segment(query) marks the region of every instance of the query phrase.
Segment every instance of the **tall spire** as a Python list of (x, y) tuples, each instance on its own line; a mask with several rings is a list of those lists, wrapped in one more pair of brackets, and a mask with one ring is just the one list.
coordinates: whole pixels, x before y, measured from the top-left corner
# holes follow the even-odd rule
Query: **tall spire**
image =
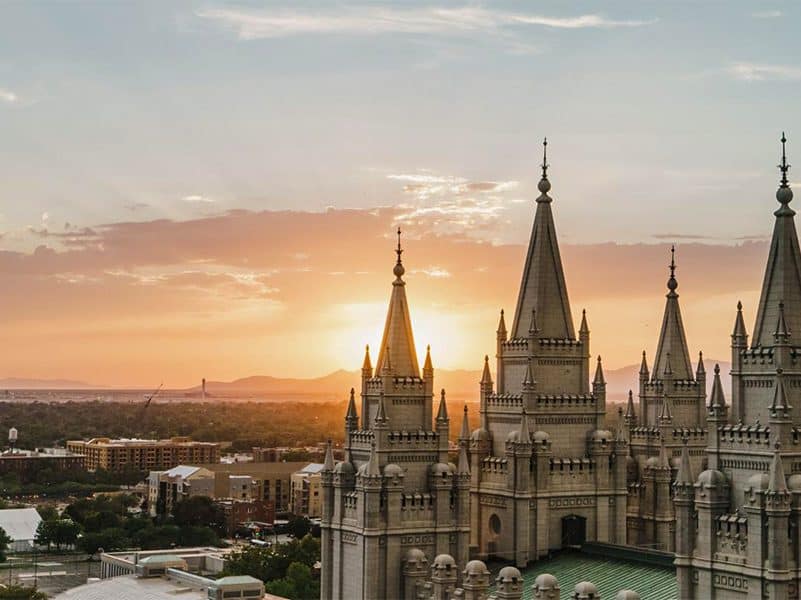
[(649, 373), (649, 369), (648, 367), (646, 355), (646, 351), (644, 350), (643, 349), (642, 355), (642, 359), (639, 373), (641, 376), (643, 375), (647, 377)]
[(603, 373), (601, 356), (599, 355), (597, 359), (597, 365), (593, 383), (594, 386), (601, 386), (606, 384), (605, 378)]
[(717, 363), (714, 368), (714, 374), (712, 390), (710, 396), (710, 401), (709, 406), (710, 412), (721, 413), (726, 407), (726, 402), (720, 376), (720, 367)]
[(676, 484), (683, 485), (692, 486), (695, 481), (692, 474), (688, 448), (688, 440), (686, 436), (682, 437), (683, 446), (678, 470), (676, 478)]
[(671, 369), (676, 380), (692, 380), (693, 374), (680, 308), (676, 291), (678, 284), (675, 275), (676, 266), (675, 259), (675, 247), (671, 246), (670, 274), (667, 284), (668, 291), (660, 334), (654, 362), (653, 377), (658, 380), (667, 369), (668, 354), (672, 361)]
[(633, 394), (632, 390), (629, 390), (628, 394), (626, 411), (624, 416), (628, 420), (635, 420), (636, 416), (633, 398)]
[(443, 388), (441, 391), (441, 395), (440, 402), (436, 419), (437, 423), (441, 423), (448, 422), (449, 420), (447, 409), (445, 389)]
[(742, 310), (743, 306), (741, 301), (738, 301), (737, 306), (737, 313), (734, 327), (732, 335), (733, 344), (745, 344), (747, 340), (747, 333), (743, 317)]
[(480, 383), (483, 385), (492, 384), (492, 379), (489, 364), (489, 359), (488, 355), (485, 355), (482, 376)]
[(393, 376), (405, 376), (420, 377), (420, 372), (415, 347), (408, 304), (405, 291), (405, 282), (402, 278), (405, 272), (401, 257), (403, 250), (401, 244), (401, 230), (398, 228), (398, 245), (396, 250), (397, 258), (393, 271), (396, 278), (393, 285), (382, 341), (381, 348), (376, 365), (376, 374), (389, 370)]
[(469, 440), (470, 436), (469, 424), (468, 419), (468, 409), (465, 403), (463, 414), (463, 418), (460, 435), (460, 440)]
[(324, 466), (323, 470), (328, 471), (333, 471), (334, 467), (334, 461), (333, 456), (331, 439), (329, 438), (327, 442), (324, 462)]
[(787, 392), (785, 386), (783, 370), (780, 366), (776, 371), (774, 396), (769, 408), (771, 417), (778, 418), (784, 418), (788, 417), (791, 406), (789, 405)]
[(783, 300), (787, 327), (790, 332), (801, 332), (801, 252), (794, 220), (795, 212), (788, 205), (794, 196), (787, 177), (787, 173), (790, 167), (787, 163), (785, 145), (786, 139), (783, 133), (782, 138), (782, 160), (779, 166), (782, 175), (776, 197), (781, 207), (773, 213), (776, 217), (774, 226), (751, 345), (769, 347), (774, 344), (773, 335), (778, 318), (779, 302)]
[(548, 194), (551, 185), (547, 177), (547, 163), (544, 154), (543, 169), (543, 176), (538, 185), (541, 194), (536, 200), (537, 206), (518, 298), (512, 331), (512, 338), (528, 338), (529, 319), (533, 309), (537, 311), (538, 325), (541, 337), (559, 339), (575, 339), (575, 332), (568, 297), (551, 206), (552, 200)]

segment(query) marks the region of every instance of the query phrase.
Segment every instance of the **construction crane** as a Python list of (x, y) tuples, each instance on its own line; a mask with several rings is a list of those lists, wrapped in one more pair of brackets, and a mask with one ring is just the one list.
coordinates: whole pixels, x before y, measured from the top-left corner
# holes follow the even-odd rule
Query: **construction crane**
[(140, 419), (142, 417), (154, 398), (159, 394), (163, 386), (163, 381), (154, 392), (147, 396), (140, 415)]

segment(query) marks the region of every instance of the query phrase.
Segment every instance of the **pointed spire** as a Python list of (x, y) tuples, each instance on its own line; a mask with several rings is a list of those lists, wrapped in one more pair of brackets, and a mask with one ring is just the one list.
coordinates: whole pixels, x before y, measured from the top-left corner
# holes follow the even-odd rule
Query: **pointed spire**
[(489, 364), (489, 359), (488, 355), (485, 355), (482, 376), (480, 383), (485, 386), (492, 384), (492, 379)]
[(712, 412), (719, 413), (726, 409), (726, 402), (720, 376), (720, 367), (717, 363), (714, 368), (714, 374), (712, 390), (710, 396), (710, 400), (709, 407)]
[(380, 477), (379, 459), (376, 450), (376, 445), (374, 440), (371, 444), (371, 449), (369, 458), (367, 464), (366, 474), (371, 477)]
[(463, 475), (470, 476), (470, 467), (468, 458), (467, 453), (466, 446), (462, 445), (459, 450), (457, 470), (458, 475)]
[(543, 161), (541, 165), (542, 171), (541, 180), (547, 180), (547, 170), (549, 166), (547, 162), (547, 136), (543, 140)]
[(538, 185), (541, 195), (536, 199), (537, 205), (517, 302), (511, 337), (515, 339), (528, 338), (529, 318), (533, 310), (537, 310), (537, 325), (541, 337), (555, 339), (576, 339), (551, 205), (552, 200), (548, 194), (551, 184), (547, 177), (547, 163), (544, 156), (543, 176)]
[(323, 470), (326, 471), (333, 471), (334, 467), (334, 463), (331, 438), (327, 439), (327, 444), (325, 456)]
[(499, 323), (497, 331), (498, 336), (506, 340), (507, 331), (505, 322), (504, 311), (505, 310), (501, 309), (500, 314)]
[(523, 388), (530, 388), (534, 386), (535, 382), (531, 366), (531, 359), (527, 363), (526, 373), (523, 382)]
[(667, 354), (672, 356), (673, 364), (669, 366), (671, 372), (675, 369), (674, 377), (678, 380), (692, 380), (693, 374), (678, 298), (676, 291), (678, 284), (675, 274), (676, 269), (675, 256), (675, 247), (671, 245), (671, 261), (669, 265), (670, 274), (667, 284), (668, 291), (654, 364), (653, 379), (659, 379), (666, 371)]
[(593, 383), (594, 386), (605, 386), (606, 382), (603, 373), (601, 356), (599, 355), (597, 359), (597, 365)]
[(586, 315), (586, 309), (582, 309), (582, 319), (581, 321), (579, 333), (582, 334), (588, 334), (589, 330)]
[(743, 318), (742, 307), (742, 302), (738, 300), (737, 307), (737, 313), (732, 336), (734, 342), (740, 342), (744, 343), (747, 339), (747, 333)]
[(773, 399), (770, 405), (770, 414), (772, 418), (788, 418), (791, 407), (788, 402), (788, 395), (786, 390), (782, 367), (776, 368), (776, 374), (774, 387), (775, 389)]
[(346, 423), (346, 430), (351, 431), (358, 429), (358, 416), (356, 412), (355, 399), (355, 389), (351, 387), (349, 400), (345, 419)]
[(632, 390), (629, 390), (628, 394), (627, 405), (625, 415), (625, 419), (630, 421), (635, 419), (636, 417), (634, 403)]
[(470, 436), (469, 424), (468, 419), (468, 408), (466, 404), (465, 404), (463, 413), (463, 417), (460, 434), (460, 440), (469, 440)]
[(537, 325), (536, 314), (536, 309), (532, 309), (529, 328), (528, 332), (530, 337), (536, 337), (540, 330)]
[(679, 467), (676, 478), (676, 484), (680, 485), (691, 486), (693, 485), (695, 481), (692, 474), (688, 446), (688, 439), (686, 435), (682, 437), (683, 444)]
[(372, 373), (372, 367), (369, 349), (369, 345), (365, 345), (365, 354), (362, 367), (363, 372), (367, 372)]
[(433, 367), (431, 357), (430, 349), (430, 345), (427, 345), (426, 356), (424, 364), (423, 370), (427, 372), (433, 372)]
[(384, 394), (380, 393), (378, 407), (375, 418), (375, 425), (380, 426), (385, 424), (389, 421), (387, 416), (384, 399)]
[(705, 375), (706, 373), (703, 360), (703, 355), (702, 351), (699, 351), (699, 356), (698, 363), (696, 371), (696, 379), (698, 379)]
[(660, 437), (659, 466), (664, 469), (670, 469), (671, 467), (665, 443), (664, 437)]
[(664, 396), (659, 417), (660, 423), (668, 423), (672, 422), (672, 412), (670, 404), (671, 404), (670, 398), (668, 396)]
[(525, 405), (522, 410), (522, 413), (520, 429), (520, 434), (519, 439), (520, 443), (530, 443), (531, 439), (529, 431), (529, 427), (528, 418)]
[(436, 419), (437, 423), (445, 423), (449, 421), (447, 409), (445, 388), (441, 389), (441, 395), (440, 402)]
[(382, 339), (381, 348), (376, 365), (376, 373), (383, 375), (391, 374), (402, 377), (421, 377), (416, 353), (408, 303), (405, 290), (405, 283), (402, 278), (405, 270), (401, 260), (402, 249), (400, 239), (400, 229), (398, 229), (398, 246), (396, 250), (397, 260), (393, 270), (396, 278), (392, 285), (392, 290)]
[(639, 374), (644, 375), (647, 379), (648, 373), (649, 375), (649, 370), (646, 357), (646, 352), (644, 349), (642, 352), (642, 359)]
[(672, 377), (673, 373), (670, 353), (666, 353), (666, 358), (664, 362), (664, 369), (663, 374), (665, 378)]
[(782, 135), (782, 162), (779, 166), (782, 173), (782, 179), (776, 197), (781, 206), (774, 212), (775, 220), (755, 325), (751, 342), (752, 347), (771, 347), (774, 343), (773, 331), (778, 318), (778, 303), (784, 301), (786, 328), (791, 333), (801, 331), (801, 252), (794, 220), (795, 212), (788, 206), (793, 196), (787, 177), (788, 167), (785, 146), (786, 138)]
[(771, 464), (767, 491), (769, 495), (782, 494), (788, 493), (785, 475), (780, 453), (781, 442), (776, 442), (774, 447), (773, 458)]
[(776, 329), (774, 332), (774, 339), (776, 344), (787, 344), (789, 340), (791, 333), (788, 328), (785, 317), (784, 302), (780, 300), (778, 307), (778, 313)]

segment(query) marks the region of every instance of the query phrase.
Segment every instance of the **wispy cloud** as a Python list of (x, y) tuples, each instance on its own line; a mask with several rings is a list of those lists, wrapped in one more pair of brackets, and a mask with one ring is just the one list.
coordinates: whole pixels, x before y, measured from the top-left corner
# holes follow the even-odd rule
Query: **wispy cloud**
[(187, 195), (182, 198), (183, 201), (189, 203), (201, 203), (201, 204), (205, 203), (207, 204), (212, 203), (216, 200), (207, 196), (196, 194), (191, 195)]
[(454, 8), (430, 7), (410, 9), (367, 7), (334, 12), (307, 12), (296, 10), (251, 10), (223, 8), (198, 10), (196, 14), (201, 18), (213, 20), (234, 31), (239, 39), (246, 40), (283, 37), (308, 34), (333, 34), (374, 35), (391, 33), (410, 34), (462, 34), (471, 32), (492, 31), (518, 26), (535, 26), (562, 29), (637, 27), (655, 24), (657, 19), (615, 19), (596, 14), (560, 17), (492, 10), (477, 6), (466, 6)]
[(15, 93), (9, 90), (4, 88), (0, 88), (0, 102), (9, 104), (13, 104), (19, 101), (19, 96)]
[(801, 80), (801, 68), (794, 66), (761, 64), (749, 62), (735, 62), (727, 66), (725, 70), (729, 75), (735, 79), (743, 81), (790, 81)]
[(782, 12), (779, 10), (766, 10), (762, 11), (752, 12), (752, 17), (762, 19), (768, 19), (777, 18), (782, 16)]

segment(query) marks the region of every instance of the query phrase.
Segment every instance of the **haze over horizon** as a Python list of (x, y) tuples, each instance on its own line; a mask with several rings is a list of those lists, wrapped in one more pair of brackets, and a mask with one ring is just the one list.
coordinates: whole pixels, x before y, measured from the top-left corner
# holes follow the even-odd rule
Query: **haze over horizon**
[(742, 299), (748, 328), (752, 328), (773, 220), (781, 130), (787, 130), (789, 161), (801, 164), (801, 132), (796, 108), (801, 100), (801, 71), (793, 59), (800, 47), (793, 25), (801, 8), (793, 2), (664, 4), (629, 2), (555, 4), (550, 2), (356, 4), (298, 3), (240, 4), (190, 2), (87, 5), (8, 4), (0, 11), (0, 235), (1, 309), (5, 348), (0, 377), (57, 378), (137, 387), (194, 385), (201, 379), (229, 380), (258, 374), (305, 378), (360, 366), (365, 344), (378, 346), (392, 279), (394, 229), (403, 227), (407, 286), (419, 355), (431, 343), (435, 368), (477, 370), (485, 354), (494, 355), (498, 310), (513, 311), (533, 216), (543, 137), (547, 135), (554, 211), (574, 321), (587, 309), (593, 350), (610, 370), (637, 362), (643, 349), (652, 357), (662, 316), (670, 244), (676, 242), (680, 299), (690, 347), (710, 357), (727, 358), (735, 304)]

